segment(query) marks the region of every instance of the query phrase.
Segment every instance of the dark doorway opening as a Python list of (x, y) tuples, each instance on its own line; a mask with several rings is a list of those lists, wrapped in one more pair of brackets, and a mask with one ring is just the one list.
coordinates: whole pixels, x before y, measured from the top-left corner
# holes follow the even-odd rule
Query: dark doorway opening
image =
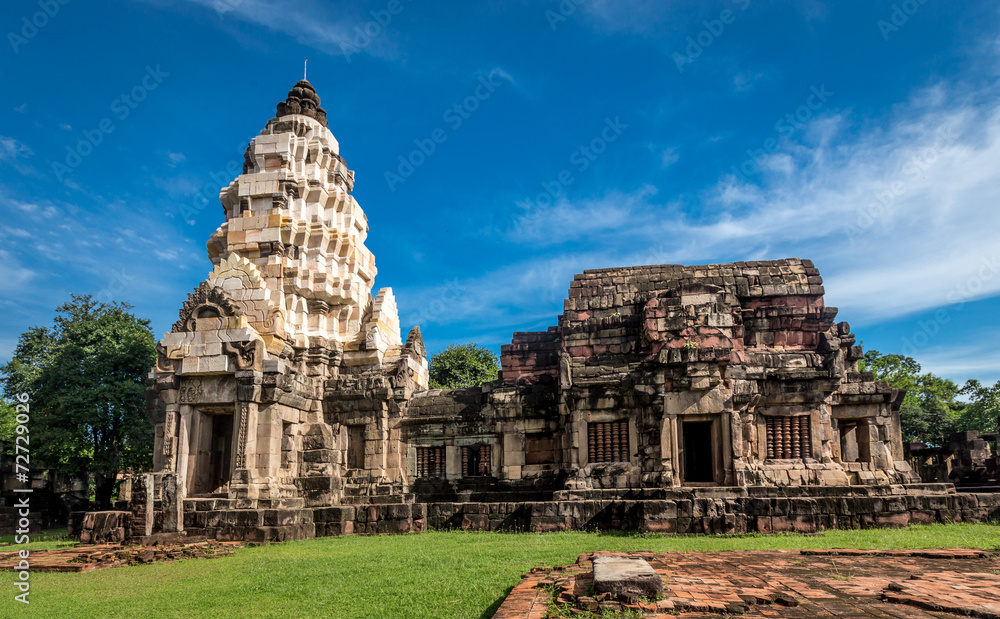
[(347, 464), (350, 469), (364, 469), (364, 439), (365, 425), (348, 426), (348, 460)]
[(233, 414), (228, 414), (212, 415), (212, 437), (210, 457), (212, 476), (212, 492), (218, 493), (227, 492), (231, 477), (232, 444), (233, 440)]
[(709, 483), (714, 482), (712, 432), (712, 421), (702, 422), (682, 422), (682, 434), (684, 457), (684, 482)]

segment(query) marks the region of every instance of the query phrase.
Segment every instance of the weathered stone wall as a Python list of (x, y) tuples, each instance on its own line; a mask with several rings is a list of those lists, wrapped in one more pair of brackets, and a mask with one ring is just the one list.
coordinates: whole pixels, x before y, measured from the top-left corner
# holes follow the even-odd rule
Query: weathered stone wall
[(458, 487), (457, 448), (466, 439), (492, 444), (498, 486), (521, 480), (559, 479), (565, 488), (626, 489), (707, 485), (732, 486), (873, 485), (917, 481), (903, 455), (897, 412), (903, 394), (856, 370), (862, 352), (846, 323), (834, 324), (837, 309), (825, 307), (819, 271), (808, 260), (785, 260), (688, 267), (669, 265), (588, 271), (574, 279), (557, 325), (539, 333), (514, 333), (512, 344), (502, 347), (500, 383), (479, 393), (439, 392), (418, 395), (406, 408), (403, 421), (412, 459), (414, 446), (443, 446), (450, 467), (444, 474), (414, 481), (413, 489), (444, 483)]
[(923, 482), (927, 483), (940, 482), (954, 483), (958, 486), (1000, 486), (1000, 452), (997, 448), (998, 433), (959, 432), (951, 435), (946, 445), (937, 446), (926, 445), (922, 443), (911, 443), (905, 446), (906, 457)]

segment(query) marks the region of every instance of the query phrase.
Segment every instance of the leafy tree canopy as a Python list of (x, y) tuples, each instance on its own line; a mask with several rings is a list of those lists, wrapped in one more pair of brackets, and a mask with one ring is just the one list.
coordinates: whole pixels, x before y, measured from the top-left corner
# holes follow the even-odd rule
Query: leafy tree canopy
[(900, 409), (900, 419), (904, 441), (918, 441), (936, 445), (942, 445), (956, 428), (963, 404), (955, 399), (961, 390), (953, 381), (936, 376), (931, 373), (923, 373), (920, 364), (911, 357), (896, 354), (882, 355), (877, 351), (870, 349), (859, 363), (859, 370), (873, 372), (876, 380), (888, 382), (891, 387), (906, 389), (907, 393)]
[(496, 356), (490, 349), (471, 343), (461, 345), (451, 345), (431, 358), (429, 365), (430, 388), (460, 388), (480, 386), (497, 379), (500, 367)]
[[(895, 354), (883, 355), (874, 350), (866, 352), (859, 365), (859, 370), (872, 372), (877, 380), (886, 381), (893, 387), (907, 389), (907, 394), (901, 406), (900, 413), (904, 441), (919, 441), (936, 445), (944, 444), (952, 432), (961, 431), (995, 432), (997, 428), (997, 419), (1000, 414), (1000, 381), (992, 387), (983, 386), (977, 380), (970, 380), (961, 388), (953, 381), (928, 373), (923, 373), (920, 364), (910, 357)], [(969, 401), (963, 403), (960, 397)]]
[(148, 469), (151, 465), (153, 431), (145, 413), (145, 378), (155, 359), (155, 344), (148, 320), (138, 319), (130, 313), (131, 305), (98, 303), (89, 296), (74, 296), (71, 301), (59, 307), (52, 327), (33, 327), (21, 335), (11, 361), (0, 369), (4, 393), (10, 397), (22, 392), (30, 395), (30, 432), (32, 465), (56, 469), (68, 476), (94, 474), (96, 500), (101, 507), (109, 506), (118, 471)]
[(1000, 381), (989, 387), (984, 386), (977, 380), (968, 380), (960, 393), (970, 399), (969, 403), (962, 412), (959, 419), (959, 429), (965, 431), (996, 432), (1000, 423)]
[(15, 440), (16, 432), (16, 409), (14, 404), (6, 401), (0, 401), (0, 445), (6, 446)]

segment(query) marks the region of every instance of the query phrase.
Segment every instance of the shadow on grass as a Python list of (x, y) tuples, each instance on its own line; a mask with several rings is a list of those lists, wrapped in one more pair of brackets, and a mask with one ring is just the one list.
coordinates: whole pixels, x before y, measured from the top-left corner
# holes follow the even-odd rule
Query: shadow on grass
[(505, 591), (503, 595), (496, 600), (485, 610), (481, 614), (478, 619), (491, 619), (513, 589), (513, 587), (508, 587)]
[[(56, 529), (49, 529), (34, 533), (28, 535), (30, 542), (74, 542), (79, 541), (68, 535), (67, 527)], [(2, 535), (0, 538), (0, 548), (7, 546), (21, 545), (16, 543), (16, 535)]]

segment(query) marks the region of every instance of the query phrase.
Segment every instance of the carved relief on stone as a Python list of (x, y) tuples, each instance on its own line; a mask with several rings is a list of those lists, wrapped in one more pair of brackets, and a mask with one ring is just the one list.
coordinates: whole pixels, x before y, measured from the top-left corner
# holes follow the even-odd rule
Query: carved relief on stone
[(203, 390), (202, 383), (200, 378), (191, 378), (184, 382), (180, 389), (180, 402), (188, 404), (199, 402), (203, 394)]
[(176, 433), (177, 416), (174, 410), (168, 410), (166, 413), (164, 425), (163, 454), (169, 458), (173, 453), (174, 440)]
[(249, 403), (244, 403), (240, 405), (239, 429), (236, 462), (236, 469), (246, 468), (246, 448), (247, 428), (249, 421)]
[(399, 389), (403, 388), (407, 385), (412, 383), (413, 379), (413, 372), (408, 363), (406, 358), (404, 356), (397, 364), (393, 374), (391, 377), (393, 386), (395, 389)]
[(242, 316), (242, 313), (221, 287), (215, 286), (208, 282), (202, 282), (195, 292), (188, 295), (188, 299), (184, 303), (179, 313), (179, 320), (173, 325), (172, 332), (194, 331), (194, 320), (200, 317), (208, 317), (212, 314), (217, 317), (229, 317)]
[(377, 350), (377, 327), (373, 326), (368, 329), (365, 338), (365, 346), (366, 350)]
[(407, 340), (407, 346), (410, 346), (415, 354), (422, 358), (426, 357), (426, 350), (419, 326), (414, 326), (409, 333)]
[(263, 325), (263, 334), (273, 334), (281, 338), (285, 338), (285, 325), (286, 315), (284, 310), (279, 307), (273, 307), (268, 310), (266, 318)]
[(237, 368), (242, 370), (249, 369), (260, 370), (263, 359), (263, 353), (264, 349), (263, 342), (257, 339), (245, 342), (224, 342), (223, 349), (226, 354), (233, 355)]
[(179, 365), (179, 360), (176, 358), (171, 358), (166, 347), (162, 344), (157, 344), (157, 357), (155, 369), (157, 373), (164, 374), (169, 374), (176, 373)]

